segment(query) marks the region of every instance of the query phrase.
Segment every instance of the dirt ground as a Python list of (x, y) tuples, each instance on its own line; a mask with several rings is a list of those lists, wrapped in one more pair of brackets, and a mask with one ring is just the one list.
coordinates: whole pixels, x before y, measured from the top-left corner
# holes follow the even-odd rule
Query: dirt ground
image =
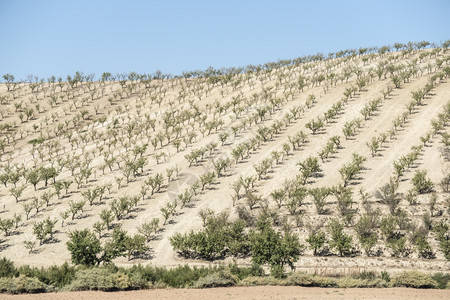
[(87, 300), (94, 299), (98, 300), (103, 299), (113, 300), (132, 299), (234, 299), (310, 299), (314, 300), (337, 299), (375, 299), (379, 300), (392, 299), (399, 300), (404, 299), (411, 300), (427, 298), (428, 299), (450, 299), (450, 290), (430, 290), (403, 288), (391, 288), (385, 289), (371, 288), (349, 289), (323, 288), (293, 287), (267, 286), (259, 286), (257, 287), (238, 287), (222, 288), (200, 289), (160, 289), (120, 292), (74, 292), (18, 295), (0, 295), (1, 299), (9, 300), (28, 299), (39, 300), (68, 299)]

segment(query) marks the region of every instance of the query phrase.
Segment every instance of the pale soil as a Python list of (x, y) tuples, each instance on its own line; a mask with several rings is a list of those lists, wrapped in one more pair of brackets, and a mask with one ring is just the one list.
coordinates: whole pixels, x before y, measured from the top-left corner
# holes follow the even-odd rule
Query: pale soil
[(256, 287), (236, 287), (222, 288), (200, 289), (158, 289), (122, 292), (72, 292), (40, 294), (20, 295), (0, 295), (0, 298), (5, 300), (28, 299), (38, 300), (43, 299), (47, 300), (66, 299), (82, 300), (101, 299), (115, 300), (136, 299), (166, 299), (170, 300), (175, 299), (230, 299), (234, 300), (239, 299), (279, 299), (307, 299), (316, 300), (363, 299), (368, 300), (372, 299), (381, 300), (418, 300), (425, 299), (436, 300), (440, 299), (445, 300), (450, 298), (450, 290), (430, 290), (403, 288), (389, 288), (385, 289), (377, 288), (344, 289), (330, 288), (263, 286)]
[[(171, 201), (204, 172), (212, 170), (211, 159), (228, 156), (236, 145), (253, 137), (260, 125), (270, 126), (275, 120), (280, 120), (291, 107), (304, 104), (308, 94), (316, 94), (317, 103), (270, 140), (262, 144), (258, 151), (252, 151), (249, 158), (237, 164), (233, 162), (232, 166), (212, 186), (197, 197), (190, 206), (179, 210), (155, 240), (149, 243), (151, 250), (147, 259), (136, 258), (128, 262), (126, 258), (117, 259), (115, 263), (122, 266), (129, 266), (138, 263), (172, 267), (180, 264), (209, 265), (207, 262), (182, 259), (172, 249), (169, 239), (174, 233), (200, 229), (202, 225), (198, 214), (201, 209), (210, 208), (216, 213), (228, 211), (232, 219), (236, 216), (231, 197), (233, 193), (230, 185), (241, 176), (255, 175), (254, 165), (268, 157), (273, 150), (281, 151), (283, 143), (300, 131), (307, 133), (309, 142), (298, 151), (293, 152), (278, 165), (274, 163), (267, 179), (256, 182), (255, 191), (267, 200), (271, 208), (277, 207), (269, 195), (274, 189), (280, 188), (286, 179), (292, 179), (299, 174), (297, 163), (321, 150), (329, 138), (336, 135), (341, 136), (341, 149), (321, 164), (321, 177), (313, 178), (307, 187), (333, 186), (341, 182), (339, 171), (342, 165), (350, 162), (354, 152), (368, 158), (359, 179), (352, 184), (354, 198), (353, 205), (359, 215), (364, 212), (358, 192), (361, 187), (370, 193), (388, 181), (393, 172), (393, 162), (410, 152), (411, 146), (420, 145), (420, 137), (431, 129), (430, 121), (437, 116), (450, 98), (450, 83), (447, 78), (433, 90), (433, 95), (424, 99), (424, 105), (416, 108), (404, 128), (399, 131), (394, 139), (387, 142), (377, 156), (372, 157), (366, 143), (374, 137), (391, 129), (393, 120), (403, 112), (407, 103), (411, 100), (411, 92), (423, 87), (431, 75), (425, 71), (421, 76), (413, 77), (399, 89), (395, 89), (390, 97), (383, 102), (376, 114), (366, 121), (362, 120), (362, 127), (355, 138), (345, 140), (341, 130), (345, 123), (358, 117), (363, 119), (360, 110), (367, 102), (381, 96), (380, 90), (392, 84), (390, 79), (374, 79), (364, 90), (350, 100), (333, 122), (326, 125), (324, 133), (313, 135), (304, 125), (311, 120), (323, 115), (332, 105), (340, 100), (345, 89), (356, 83), (356, 76), (352, 75), (348, 82), (339, 82), (324, 93), (323, 86), (309, 87), (298, 93), (279, 110), (260, 124), (255, 124), (233, 137), (230, 128), (255, 111), (253, 108), (235, 121), (231, 110), (220, 117), (226, 122), (220, 132), (231, 133), (225, 145), (217, 150), (200, 165), (190, 167), (184, 155), (213, 141), (218, 141), (218, 134), (214, 130), (203, 138), (198, 127), (194, 128), (198, 134), (196, 142), (178, 153), (173, 146), (160, 147), (155, 151), (150, 143), (144, 155), (149, 161), (142, 175), (119, 190), (114, 178), (122, 174), (115, 164), (111, 172), (107, 167), (104, 176), (99, 168), (103, 161), (95, 143), (90, 141), (86, 143), (86, 150), (96, 154), (91, 163), (95, 172), (88, 184), (78, 190), (73, 182), (68, 197), (57, 201), (54, 196), (49, 207), (43, 209), (36, 215), (32, 212), (28, 221), (24, 219), (22, 204), (52, 188), (44, 188), (43, 183), (39, 182), (37, 193), (29, 183), (20, 202), (16, 203), (9, 191), (11, 184), (6, 188), (0, 185), (0, 218), (7, 218), (16, 213), (22, 214), (23, 219), (17, 231), (4, 239), (0, 245), (0, 255), (12, 259), (15, 263), (36, 266), (58, 265), (71, 259), (66, 244), (68, 231), (76, 229), (89, 228), (100, 219), (99, 214), (115, 198), (125, 195), (134, 196), (147, 176), (161, 173), (165, 176), (166, 169), (177, 165), (181, 167), (180, 177), (176, 180), (165, 184), (164, 192), (147, 198), (138, 204), (138, 208), (130, 213), (130, 218), (119, 221), (128, 233), (136, 233), (139, 225), (156, 217), (160, 218), (162, 224), (160, 208)], [(436, 259), (427, 260), (418, 258), (417, 253), (412, 253), (409, 258), (392, 258), (381, 239), (375, 248), (380, 251), (382, 257), (368, 257), (363, 254), (352, 258), (326, 257), (314, 257), (311, 250), (307, 248), (296, 265), (297, 269), (315, 273), (352, 272), (358, 270), (388, 270), (394, 272), (405, 270), (421, 270), (427, 272), (450, 271), (450, 263), (444, 259), (432, 235), (429, 241), (436, 253)], [(42, 125), (46, 130), (53, 130), (57, 123), (45, 124), (44, 117), (50, 117), (52, 113), (59, 112), (58, 122), (62, 123), (75, 117), (76, 111), (63, 114), (72, 100), (53, 108), (47, 104), (48, 96), (39, 100), (45, 110), (34, 120), (21, 124), (16, 112), (5, 118), (0, 122), (16, 121), (20, 129), (30, 129), (29, 136), (17, 141), (16, 149), (8, 148), (13, 163), (32, 165), (31, 146), (26, 142), (40, 136), (31, 129), (32, 124)], [(406, 173), (398, 191), (404, 194), (412, 187), (410, 181), (415, 169), (426, 169), (431, 180), (437, 184), (449, 170), (449, 165), (440, 154), (440, 137), (435, 137), (430, 143), (412, 169)], [(91, 206), (87, 204), (82, 218), (69, 219), (62, 228), (59, 213), (67, 209), (69, 201), (83, 199), (80, 192), (104, 183), (113, 183), (112, 194), (107, 196), (101, 204)], [(137, 95), (127, 97), (110, 106), (107, 99), (120, 85), (116, 83), (106, 87), (106, 95), (88, 103), (85, 107), (95, 118), (94, 105), (100, 105), (100, 115), (107, 115), (108, 121), (123, 116), (136, 117)], [(48, 217), (58, 220), (55, 242), (38, 246), (36, 253), (29, 254), (22, 241), (34, 239), (32, 224)], [(251, 79), (257, 84), (254, 89), (245, 84), (234, 92), (228, 85), (224, 98), (220, 94), (221, 86), (216, 86), (208, 96), (203, 95), (201, 100), (191, 94), (187, 98), (204, 109), (218, 99), (223, 104), (241, 93), (249, 99), (253, 93), (260, 92), (262, 86), (257, 79)], [(177, 107), (187, 108), (187, 101), (179, 105), (175, 100), (180, 90), (179, 84), (172, 90), (167, 83), (158, 83), (167, 87), (168, 91), (161, 106), (150, 104), (147, 96), (143, 112), (158, 120), (157, 131), (161, 129), (161, 115), (169, 109), (168, 101), (175, 101)], [(335, 198), (330, 195), (327, 199), (328, 215), (318, 215), (310, 197), (304, 201), (301, 218), (304, 226), (338, 215)], [(419, 205), (411, 206), (404, 198), (399, 206), (408, 212), (418, 225), (421, 221), (421, 217), (428, 209), (429, 195), (419, 196)], [(82, 160), (85, 155), (81, 148), (72, 150), (66, 137), (53, 138), (59, 141), (64, 149), (63, 158), (68, 154), (78, 154)], [(378, 65), (379, 58), (364, 66), (359, 58), (337, 67), (334, 71), (339, 73), (345, 66), (358, 66), (365, 70)], [(299, 234), (301, 243), (306, 245), (307, 227), (296, 225), (294, 219), (289, 216), (292, 229)], [(163, 151), (169, 154), (167, 162), (158, 164), (152, 155)], [(106, 125), (82, 123), (87, 132), (94, 127), (104, 133)], [(370, 202), (384, 214), (388, 213), (386, 206), (376, 202), (373, 197)], [(438, 208), (444, 210), (444, 195), (438, 187)], [(61, 180), (70, 178), (70, 172), (66, 167), (56, 179)], [(299, 70), (291, 82), (300, 74), (312, 76), (316, 70)], [(12, 102), (27, 101), (32, 94), (28, 91)], [(446, 210), (438, 219), (448, 222), (449, 214)], [(123, 147), (117, 144), (116, 155), (124, 154)], [(114, 111), (118, 107), (128, 105), (121, 114)], [(274, 79), (264, 82), (264, 86), (271, 86), (276, 83)], [(0, 85), (0, 95), (7, 94), (5, 85)], [(286, 208), (281, 206), (280, 215), (288, 215)], [(317, 68), (324, 71), (326, 63), (320, 63)], [(80, 99), (90, 95), (86, 92), (75, 98)], [(282, 87), (276, 91), (278, 97), (282, 97)], [(406, 63), (416, 56), (395, 63)], [(419, 65), (424, 68), (429, 61), (426, 60)], [(247, 264), (250, 260), (238, 260), (242, 264)], [(107, 234), (102, 237), (102, 243), (108, 238)], [(245, 205), (245, 200), (240, 200), (239, 204)], [(10, 104), (10, 111), (14, 112), (14, 107)], [(125, 118), (124, 125), (131, 121)], [(3, 157), (2, 166), (7, 163)]]

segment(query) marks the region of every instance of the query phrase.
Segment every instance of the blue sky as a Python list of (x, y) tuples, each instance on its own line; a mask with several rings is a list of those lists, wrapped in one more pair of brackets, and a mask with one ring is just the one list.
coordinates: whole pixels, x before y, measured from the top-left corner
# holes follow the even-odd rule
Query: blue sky
[(25, 79), (29, 73), (44, 78), (52, 75), (65, 77), (78, 71), (88, 74), (95, 73), (97, 78), (104, 72), (119, 73), (125, 72), (152, 73), (158, 70), (176, 75), (188, 70), (205, 69), (210, 65), (216, 68), (257, 64), (321, 52), (325, 54), (344, 49), (392, 44), (396, 42), (420, 41), (424, 40), (439, 43), (450, 38), (450, 0), (409, 1), (397, 0), (363, 1), (319, 1), (209, 0), (150, 1), (40, 0), (0, 0), (0, 25), (1, 31), (0, 64), (0, 74), (11, 73), (19, 80)]

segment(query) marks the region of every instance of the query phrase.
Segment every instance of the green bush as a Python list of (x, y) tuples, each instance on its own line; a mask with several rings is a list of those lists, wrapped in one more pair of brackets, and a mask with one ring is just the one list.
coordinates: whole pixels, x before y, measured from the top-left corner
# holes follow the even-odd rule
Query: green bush
[(391, 281), (392, 286), (397, 287), (403, 287), (424, 288), (436, 288), (438, 283), (434, 280), (428, 275), (417, 271), (404, 271), (393, 277)]
[(337, 287), (338, 283), (336, 279), (331, 277), (325, 277), (303, 273), (297, 272), (291, 274), (283, 281), (284, 285), (293, 286), (303, 286), (326, 287)]
[(0, 278), (0, 292), (3, 293), (19, 294), (20, 293), (40, 293), (45, 292), (49, 289), (47, 286), (36, 278), (31, 278), (22, 274), (17, 277), (4, 277)]
[(338, 280), (338, 286), (341, 288), (375, 288), (375, 287), (379, 288), (383, 288), (388, 287), (388, 283), (380, 278), (370, 279), (364, 279), (349, 277), (343, 277)]
[(61, 288), (71, 283), (71, 282), (75, 277), (76, 267), (71, 266), (66, 262), (60, 266), (55, 265), (47, 268), (32, 268), (27, 265), (21, 266), (16, 270), (20, 273), (28, 277), (33, 277), (38, 279), (45, 284), (50, 285), (56, 288)]
[(2, 258), (1, 260), (0, 258), (0, 277), (13, 277), (17, 275), (18, 273), (12, 261), (6, 258)]
[(241, 280), (247, 277), (252, 276), (256, 276), (256, 277), (264, 275), (264, 271), (260, 265), (256, 264), (252, 264), (252, 266), (250, 267), (239, 267), (236, 262), (228, 266), (231, 273), (236, 276)]
[(434, 273), (431, 277), (436, 283), (438, 288), (441, 289), (447, 289), (450, 283), (450, 274), (436, 273)]
[(197, 280), (210, 274), (216, 273), (224, 269), (224, 266), (202, 267), (192, 267), (185, 265), (170, 269), (162, 267), (145, 266), (139, 265), (134, 265), (133, 267), (119, 270), (123, 272), (131, 278), (139, 278), (151, 285), (156, 286), (167, 286), (176, 288), (192, 286)]
[(121, 290), (125, 290), (131, 288), (131, 282), (127, 274), (120, 272), (113, 273), (111, 270), (104, 268), (91, 268), (87, 269), (82, 269), (77, 271), (75, 275), (75, 279), (66, 288), (70, 291), (98, 290), (105, 291)]
[(202, 288), (223, 287), (234, 286), (238, 282), (238, 278), (230, 272), (228, 271), (222, 271), (220, 272), (214, 273), (201, 278), (194, 284), (195, 289), (196, 288)]

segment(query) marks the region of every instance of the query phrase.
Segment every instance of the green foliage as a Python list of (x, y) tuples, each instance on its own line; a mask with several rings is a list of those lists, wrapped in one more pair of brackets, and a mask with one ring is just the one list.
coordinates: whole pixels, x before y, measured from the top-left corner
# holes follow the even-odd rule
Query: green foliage
[(446, 274), (439, 272), (440, 273), (435, 273), (431, 275), (431, 278), (436, 282), (437, 286), (437, 288), (442, 289), (446, 289), (450, 282), (450, 274)]
[(404, 271), (393, 277), (391, 281), (391, 285), (395, 287), (401, 287), (424, 288), (436, 288), (437, 284), (435, 280), (432, 279), (430, 275), (422, 273), (418, 271)]
[(325, 202), (326, 197), (330, 194), (331, 190), (330, 189), (325, 187), (320, 187), (322, 188), (314, 188), (309, 190), (309, 194), (313, 197), (313, 201), (315, 205), (317, 213), (320, 214), (324, 214), (326, 213), (326, 209), (324, 208), (326, 204), (326, 200)]
[(31, 267), (27, 265), (21, 266), (17, 269), (17, 272), (31, 278), (36, 278), (43, 283), (49, 286), (52, 286), (59, 289), (71, 283), (71, 282), (75, 277), (76, 267), (72, 266), (71, 267), (66, 261), (63, 265), (59, 266), (54, 265), (47, 268), (43, 268)]
[(235, 256), (248, 254), (249, 248), (248, 242), (244, 233), (244, 224), (242, 221), (232, 222), (227, 221), (227, 216), (223, 214), (216, 215), (212, 214), (206, 219), (206, 225), (204, 229), (196, 233), (192, 231), (190, 233), (182, 234), (178, 233), (170, 238), (171, 245), (179, 254), (187, 258), (200, 258), (212, 260), (225, 257), (229, 255)]
[(398, 190), (399, 182), (393, 178), (390, 178), (390, 181), (375, 191), (375, 197), (385, 204), (388, 205), (390, 213), (393, 215), (397, 212), (397, 208), (401, 200), (400, 195), (397, 191)]
[(191, 267), (186, 265), (173, 268), (155, 267), (150, 265), (146, 266), (138, 265), (134, 265), (130, 268), (124, 269), (121, 270), (131, 278), (139, 278), (150, 285), (163, 285), (176, 288), (192, 286), (198, 279), (217, 272), (224, 270), (224, 266), (198, 267)]
[(286, 231), (284, 235), (275, 231), (267, 217), (260, 215), (257, 224), (257, 230), (252, 230), (249, 234), (249, 238), (251, 246), (252, 260), (255, 263), (260, 265), (268, 263), (271, 267), (271, 271), (276, 273), (278, 277), (281, 276), (285, 273), (281, 270), (285, 265), (289, 265), (293, 270), (294, 266), (294, 262), (298, 260), (299, 256), (303, 250), (303, 247), (300, 243), (297, 235)]
[(264, 272), (263, 268), (259, 265), (254, 263), (249, 267), (239, 267), (235, 261), (233, 264), (229, 264), (228, 268), (232, 274), (236, 276), (241, 280), (250, 276), (264, 276)]
[(371, 250), (376, 243), (378, 238), (378, 236), (375, 230), (376, 224), (377, 223), (376, 216), (366, 214), (362, 216), (358, 221), (355, 226), (355, 230), (358, 238), (365, 252), (369, 257)]
[(99, 239), (95, 235), (95, 234), (88, 229), (82, 230), (75, 230), (69, 233), (69, 240), (67, 243), (67, 247), (71, 255), (71, 259), (73, 263), (77, 265), (79, 264), (87, 266), (92, 266), (97, 264), (100, 262), (99, 255), (102, 249), (100, 243)]
[(5, 278), (0, 278), (0, 293), (20, 294), (21, 293), (41, 293), (47, 291), (48, 287), (43, 283), (36, 278), (31, 278), (24, 275), (19, 275), (19, 277)]
[(414, 175), (411, 181), (417, 193), (422, 194), (429, 193), (433, 191), (434, 187), (434, 185), (428, 177), (427, 179), (427, 171), (425, 170), (417, 170)]
[(338, 287), (338, 282), (335, 278), (318, 276), (316, 275), (307, 274), (299, 272), (296, 272), (289, 275), (284, 281), (284, 285), (292, 286), (321, 287)]
[(3, 277), (13, 277), (17, 275), (17, 271), (12, 261), (4, 257), (0, 259), (0, 278)]
[(213, 273), (199, 279), (194, 285), (195, 288), (205, 288), (222, 287), (233, 286), (237, 283), (238, 279), (237, 277), (232, 274), (228, 271), (221, 271), (219, 272)]
[(319, 251), (324, 245), (326, 240), (325, 233), (321, 231), (312, 231), (306, 240), (310, 245), (310, 248), (313, 249), (314, 253), (314, 256), (318, 255)]
[(314, 174), (319, 172), (320, 170), (320, 166), (317, 157), (309, 157), (302, 162), (298, 162), (297, 165), (299, 166), (299, 170), (301, 173), (303, 181), (303, 184), (306, 184), (309, 177), (313, 176)]
[(331, 236), (331, 240), (329, 242), (331, 248), (338, 250), (340, 257), (349, 254), (352, 246), (352, 237), (343, 231), (344, 227), (335, 217), (328, 222), (327, 228)]
[(106, 268), (89, 268), (87, 269), (81, 269), (76, 272), (74, 280), (71, 283), (67, 288), (70, 291), (74, 291), (97, 290), (104, 291), (125, 290), (131, 288), (131, 283), (129, 277), (125, 274), (121, 272), (111, 272), (111, 270)]

